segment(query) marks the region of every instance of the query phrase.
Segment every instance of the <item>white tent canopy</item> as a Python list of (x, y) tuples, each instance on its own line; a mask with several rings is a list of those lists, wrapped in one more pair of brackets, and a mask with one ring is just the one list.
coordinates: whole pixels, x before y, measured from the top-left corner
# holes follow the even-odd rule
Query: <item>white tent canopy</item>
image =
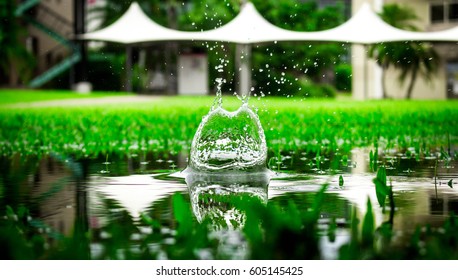
[(311, 32), (304, 32), (285, 30), (272, 24), (262, 17), (251, 2), (245, 4), (238, 15), (228, 23), (216, 29), (205, 31), (180, 31), (164, 27), (151, 20), (142, 10), (137, 2), (133, 2), (127, 11), (113, 24), (100, 30), (80, 35), (77, 39), (116, 42), (124, 44), (130, 44), (159, 41), (219, 41), (246, 44), (277, 41), (306, 41), (341, 42), (364, 44), (370, 44), (394, 41), (458, 41), (458, 27), (447, 30), (434, 32), (414, 32), (398, 29), (386, 23), (370, 8), (369, 4), (365, 3), (354, 16), (340, 26), (327, 30)]
[(429, 40), (449, 41), (456, 37), (450, 37), (448, 33), (438, 36), (433, 33), (405, 31), (394, 27), (385, 22), (370, 8), (369, 4), (364, 3), (355, 15), (346, 22), (341, 25), (331, 29), (320, 31), (306, 32), (286, 30), (273, 25), (260, 15), (252, 3), (249, 2), (244, 6), (239, 14), (231, 21), (225, 25), (210, 31), (206, 31), (196, 35), (195, 40), (224, 41), (242, 44), (247, 44), (278, 41), (311, 41), (334, 42), (342, 42), (362, 44), (371, 44), (383, 42), (414, 40), (417, 38), (420, 40), (431, 39)]
[(432, 42), (437, 41), (454, 42), (458, 42), (458, 27), (454, 27), (452, 28), (440, 31), (428, 32), (410, 32), (404, 41), (428, 41)]
[(76, 38), (83, 40), (89, 40), (115, 42), (125, 44), (131, 44), (156, 41), (192, 40), (193, 32), (180, 31), (164, 27), (151, 20), (143, 11), (137, 2), (133, 2), (127, 11), (116, 21), (112, 24), (102, 29), (81, 35)]
[[(127, 11), (116, 22), (105, 28), (76, 37), (82, 40), (90, 40), (116, 42), (128, 45), (151, 42), (164, 41), (214, 41), (229, 42), (244, 45), (244, 54), (245, 58), (239, 68), (243, 70), (241, 74), (241, 92), (248, 93), (250, 87), (249, 78), (249, 44), (278, 41), (306, 41), (354, 43), (366, 45), (384, 42), (403, 41), (445, 41), (454, 42), (458, 41), (458, 27), (447, 30), (435, 32), (415, 32), (398, 29), (386, 23), (370, 8), (369, 4), (365, 3), (354, 16), (344, 23), (334, 28), (322, 31), (308, 32), (293, 31), (280, 28), (272, 24), (262, 17), (251, 2), (246, 3), (235, 18), (223, 26), (207, 31), (180, 31), (164, 27), (151, 20), (142, 10), (137, 2), (133, 2)], [(126, 62), (127, 71), (131, 70), (131, 62), (129, 58)], [(129, 78), (126, 84), (126, 90), (132, 89)], [(127, 47), (128, 57), (132, 48)]]
[(283, 41), (291, 41), (300, 40), (300, 35), (302, 32), (289, 31), (278, 27), (272, 24), (259, 14), (254, 5), (250, 1), (243, 6), (240, 12), (236, 17), (226, 24), (213, 30), (205, 31), (195, 35), (197, 40), (220, 41), (242, 44), (248, 44), (264, 42)]
[(412, 37), (418, 32), (412, 32), (399, 29), (388, 24), (379, 17), (371, 8), (368, 3), (364, 3), (355, 15), (354, 15), (346, 22), (332, 29), (315, 32), (302, 32), (300, 40), (321, 41), (342, 42), (362, 44), (370, 44), (394, 41), (405, 41), (407, 38)]

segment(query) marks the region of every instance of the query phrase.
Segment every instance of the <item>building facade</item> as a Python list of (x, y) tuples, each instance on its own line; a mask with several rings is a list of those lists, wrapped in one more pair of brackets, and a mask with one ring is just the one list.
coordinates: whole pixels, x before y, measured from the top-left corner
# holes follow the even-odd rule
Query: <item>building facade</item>
[(69, 40), (73, 34), (73, 0), (43, 0), (38, 4), (27, 11), (27, 16), (33, 17), (40, 25), (28, 24), (27, 28), (28, 30), (27, 47), (37, 59), (37, 74), (42, 73), (54, 65), (61, 61), (68, 55), (69, 51), (57, 38), (52, 32), (60, 36), (65, 40)]
[[(74, 40), (75, 34), (84, 32), (84, 13), (79, 12), (86, 7), (86, 0), (82, 1), (70, 0), (18, 0), (16, 3), (16, 16), (20, 18), (27, 30), (27, 35), (25, 42), (27, 49), (32, 53), (36, 60), (36, 65), (34, 71), (34, 76), (27, 86), (34, 88), (45, 86), (48, 82), (65, 77), (66, 81), (60, 82), (67, 85), (80, 81), (84, 79), (74, 74), (83, 72), (79, 69), (83, 63), (85, 56), (85, 45)], [(68, 75), (61, 75), (67, 71), (69, 71)]]
[[(363, 3), (369, 3), (376, 12), (380, 12), (384, 4), (391, 4), (395, 3), (410, 9), (417, 15), (419, 19), (413, 23), (422, 31), (437, 31), (451, 28), (458, 25), (458, 0), (353, 0), (352, 5), (352, 13), (356, 13)], [(419, 76), (414, 86), (412, 96), (413, 99), (449, 99), (458, 98), (458, 47), (456, 43), (436, 42), (433, 46), (440, 56), (439, 68), (429, 81)], [(374, 60), (367, 57), (367, 47), (355, 45), (352, 48), (353, 80), (353, 95), (355, 99), (377, 99), (382, 98), (382, 69), (378, 66)], [(403, 84), (399, 80), (399, 71), (389, 67), (386, 73), (386, 92), (389, 98), (398, 99), (402, 99), (406, 97), (409, 76)]]

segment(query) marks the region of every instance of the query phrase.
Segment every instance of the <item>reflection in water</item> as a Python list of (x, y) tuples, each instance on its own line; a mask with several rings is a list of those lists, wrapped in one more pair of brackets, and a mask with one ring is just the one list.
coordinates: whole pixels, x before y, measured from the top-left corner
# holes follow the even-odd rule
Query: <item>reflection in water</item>
[(243, 200), (256, 199), (266, 203), (268, 197), (267, 192), (270, 179), (270, 175), (268, 172), (250, 173), (243, 172), (207, 173), (199, 173), (191, 172), (186, 175), (186, 183), (188, 187), (193, 212), (199, 222), (205, 219), (210, 219), (215, 228), (226, 228), (235, 229), (243, 227), (245, 220), (245, 215), (241, 210), (237, 208), (237, 203)]
[(267, 172), (248, 173), (246, 172), (217, 172), (209, 173), (185, 172), (186, 175), (185, 180), (188, 187), (192, 210), (196, 218), (199, 222), (208, 221), (212, 229), (211, 238), (217, 240), (219, 244), (217, 250), (219, 255), (234, 259), (245, 259), (249, 256), (248, 245), (241, 232), (246, 221), (246, 214), (242, 208), (242, 204), (251, 203), (256, 200), (266, 204), (268, 199), (268, 187), (271, 174)]
[[(212, 221), (214, 238), (219, 240), (223, 251), (234, 258), (243, 258), (246, 254), (246, 245), (240, 230), (245, 222), (244, 212), (237, 207), (241, 199), (255, 198), (265, 203), (276, 203), (285, 209), (290, 201), (294, 201), (300, 211), (307, 211), (310, 207), (315, 193), (324, 182), (330, 184), (325, 196), (320, 225), (325, 230), (333, 218), (338, 226), (336, 242), (332, 243), (322, 238), (323, 258), (335, 258), (339, 242), (345, 242), (349, 235), (352, 207), (357, 207), (360, 221), (365, 211), (367, 199), (371, 199), (377, 226), (387, 220), (388, 212), (384, 213), (377, 203), (373, 181), (375, 173), (368, 173), (368, 155), (363, 153), (358, 156), (357, 165), (366, 167), (357, 172), (355, 168), (349, 165), (338, 167), (345, 181), (344, 186), (339, 186), (338, 175), (324, 175), (310, 171), (315, 167), (308, 164), (314, 161), (310, 155), (304, 160), (293, 158), (288, 161), (297, 165), (297, 169), (307, 171), (308, 176), (277, 176), (273, 178), (267, 173), (221, 175), (217, 173), (203, 174), (186, 173), (185, 180), (167, 177), (167, 173), (158, 173), (158, 169), (174, 170), (170, 166), (184, 164), (185, 156), (150, 155), (111, 160), (109, 165), (104, 164), (106, 157), (76, 161), (51, 156), (43, 159), (14, 157), (0, 158), (0, 215), (4, 215), (7, 204), (16, 210), (22, 204), (28, 208), (33, 219), (41, 221), (46, 227), (44, 231), (55, 232), (81, 240), (91, 236), (89, 242), (94, 243), (106, 238), (101, 235), (105, 225), (116, 224), (120, 228), (128, 228), (127, 223), (119, 223), (120, 209), (133, 221), (136, 228), (126, 231), (130, 234), (137, 234), (141, 226), (140, 215), (146, 213), (170, 230), (171, 239), (176, 226), (171, 199), (173, 193), (189, 191), (190, 206), (198, 221), (208, 220)], [(389, 157), (383, 156), (380, 161), (387, 166), (388, 179), (392, 181), (396, 208), (393, 226), (397, 232), (410, 233), (420, 224), (441, 225), (446, 217), (452, 213), (458, 213), (457, 171), (455, 159), (444, 161), (433, 157), (417, 160), (396, 155)], [(325, 163), (321, 167), (324, 171), (328, 168)], [(88, 246), (81, 242), (75, 245)], [(452, 178), (452, 188), (448, 185)], [(82, 252), (88, 249), (80, 248)]]
[(103, 204), (102, 200), (107, 198), (112, 199), (118, 203), (123, 209), (127, 210), (134, 220), (138, 220), (141, 213), (148, 211), (154, 203), (171, 195), (176, 192), (185, 190), (185, 186), (181, 184), (159, 180), (150, 175), (133, 175), (129, 176), (110, 177), (96, 176), (91, 176), (89, 183), (89, 191), (91, 194), (90, 198), (92, 202), (91, 208), (94, 213), (93, 220), (100, 224), (104, 221), (97, 221), (99, 218), (104, 219), (97, 213), (103, 208)]
[[(79, 171), (74, 172), (69, 168), (64, 163), (53, 157), (49, 157), (41, 160), (38, 164), (36, 172), (33, 177), (33, 180), (26, 182), (34, 185), (31, 188), (31, 200), (35, 202), (36, 207), (33, 208), (33, 212), (42, 218), (43, 222), (63, 234), (70, 235), (72, 231), (78, 213), (84, 217), (85, 202), (84, 204), (84, 194), (81, 189), (81, 180), (77, 180)], [(73, 168), (81, 168), (74, 165)], [(79, 208), (83, 211), (78, 211)]]

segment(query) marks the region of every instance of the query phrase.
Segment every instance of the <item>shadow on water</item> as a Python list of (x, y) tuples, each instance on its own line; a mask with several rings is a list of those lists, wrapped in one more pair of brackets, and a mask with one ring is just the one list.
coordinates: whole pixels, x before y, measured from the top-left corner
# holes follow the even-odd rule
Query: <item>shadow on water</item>
[[(372, 201), (375, 225), (380, 226), (388, 217), (388, 213), (378, 206), (373, 181), (375, 176), (372, 172), (368, 150), (355, 150), (351, 155), (321, 155), (298, 152), (275, 155), (277, 168), (289, 172), (249, 174), (235, 174), (223, 176), (219, 174), (184, 174), (173, 176), (186, 166), (187, 154), (168, 155), (156, 154), (137, 155), (114, 159), (105, 157), (75, 161), (54, 155), (42, 158), (0, 158), (0, 215), (21, 221), (20, 231), (8, 227), (0, 233), (1, 259), (30, 259), (35, 257), (54, 259), (121, 258), (162, 258), (171, 257), (168, 247), (180, 244), (177, 235), (177, 209), (174, 194), (181, 193), (191, 212), (191, 219), (202, 226), (207, 225), (212, 232), (210, 236), (219, 243), (218, 252), (198, 251), (199, 258), (213, 258), (218, 255), (236, 259), (248, 257), (247, 241), (242, 234), (246, 227), (246, 209), (240, 202), (254, 199), (261, 204), (269, 204), (289, 212), (292, 203), (300, 214), (311, 210), (317, 194), (323, 184), (329, 185), (323, 197), (323, 202), (318, 220), (318, 229), (323, 232), (319, 240), (321, 258), (333, 259), (337, 257), (339, 247), (351, 238), (352, 210), (356, 208), (360, 221), (367, 210), (367, 198)], [(457, 172), (455, 160), (429, 157), (419, 160), (414, 157), (393, 153), (379, 158), (379, 164), (387, 167), (387, 174), (392, 183), (396, 208), (393, 226), (401, 240), (403, 235), (413, 233), (419, 223), (440, 226), (451, 213), (458, 213)], [(63, 242), (67, 245), (65, 250), (45, 250)], [(31, 246), (21, 246), (19, 240), (31, 240)], [(332, 230), (335, 234), (332, 243), (325, 233)]]

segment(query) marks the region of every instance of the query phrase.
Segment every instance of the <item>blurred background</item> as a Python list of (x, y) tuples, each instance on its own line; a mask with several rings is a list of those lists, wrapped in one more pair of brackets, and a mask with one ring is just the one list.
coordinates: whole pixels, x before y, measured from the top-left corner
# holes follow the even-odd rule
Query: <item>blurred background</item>
[[(76, 40), (78, 35), (101, 29), (115, 23), (128, 9), (133, 1), (89, 0), (41, 0), (10, 1), (2, 0), (0, 10), (0, 87), (8, 88), (73, 89), (79, 91), (130, 91), (141, 94), (158, 95), (196, 94), (206, 95), (215, 93), (215, 79), (222, 76), (226, 81), (223, 85), (223, 92), (233, 93), (239, 89), (240, 62), (236, 58), (239, 51), (236, 43), (184, 41), (158, 41), (130, 44)], [(405, 42), (365, 45), (333, 42), (269, 42), (251, 45), (251, 57), (250, 84), (259, 95), (318, 97), (350, 96), (356, 99), (406, 98), (427, 99), (449, 99), (458, 97), (457, 68), (458, 54), (455, 42), (418, 43)], [(347, 22), (366, 2), (386, 22), (400, 29), (419, 31), (438, 31), (455, 27), (458, 22), (458, 1), (416, 0), (310, 0), (251, 0), (259, 13), (272, 24), (285, 29), (297, 31), (319, 31), (333, 28)], [(145, 14), (153, 21), (168, 28), (186, 31), (210, 30), (227, 24), (240, 12), (246, 0), (207, 1), (189, 0), (177, 1), (139, 0), (138, 3)], [(223, 71), (219, 71), (222, 57), (226, 60)]]

